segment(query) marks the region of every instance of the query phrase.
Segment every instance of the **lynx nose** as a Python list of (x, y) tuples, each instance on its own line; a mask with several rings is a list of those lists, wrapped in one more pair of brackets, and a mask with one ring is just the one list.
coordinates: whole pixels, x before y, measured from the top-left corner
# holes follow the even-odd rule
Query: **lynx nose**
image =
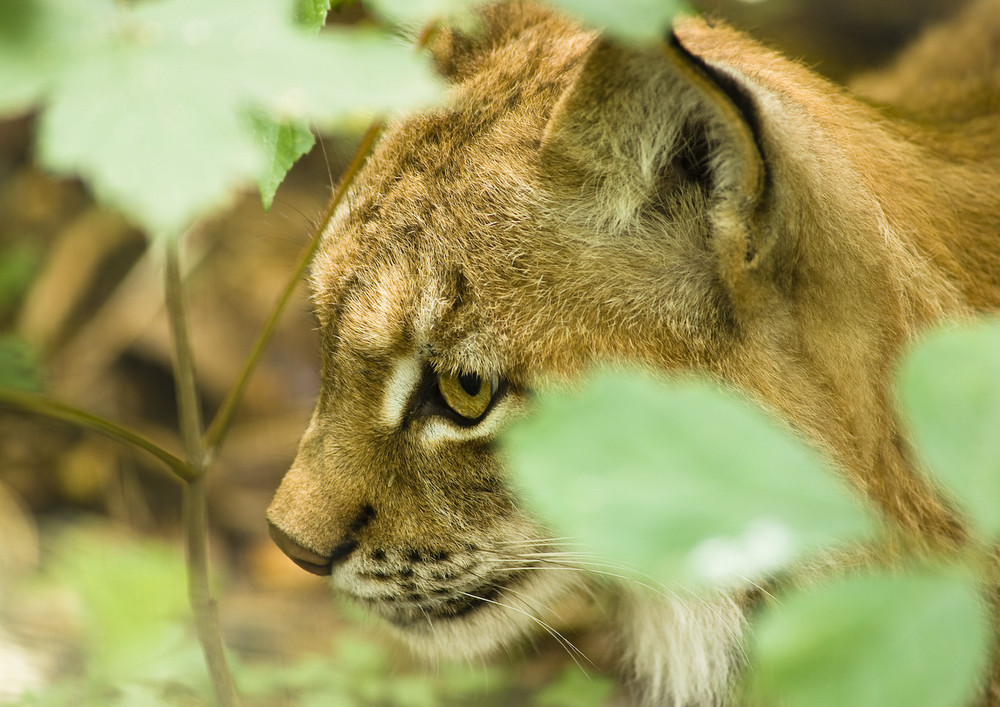
[(324, 556), (302, 545), (269, 519), (268, 523), (270, 537), (289, 558), (303, 569), (318, 575), (331, 575), (334, 564), (349, 557), (358, 546), (360, 533), (367, 527), (376, 516), (376, 510), (371, 506), (366, 504), (361, 507), (342, 535), (339, 543), (334, 546), (328, 555)]
[(322, 576), (332, 574), (332, 562), (331, 558), (320, 555), (300, 545), (285, 532), (269, 521), (269, 535), (278, 547), (294, 562), (302, 568), (311, 573)]

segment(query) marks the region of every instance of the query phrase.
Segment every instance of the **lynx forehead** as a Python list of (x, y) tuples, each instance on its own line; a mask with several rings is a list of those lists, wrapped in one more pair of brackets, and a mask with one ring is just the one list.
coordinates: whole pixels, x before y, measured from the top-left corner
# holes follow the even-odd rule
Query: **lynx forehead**
[(667, 601), (581, 570), (510, 489), (493, 441), (513, 417), (530, 413), (530, 390), (573, 378), (593, 363), (626, 361), (660, 370), (698, 369), (739, 388), (777, 412), (824, 450), (898, 530), (900, 541), (927, 548), (950, 548), (964, 536), (963, 523), (921, 478), (896, 420), (888, 380), (901, 347), (932, 322), (1000, 308), (1000, 71), (996, 55), (955, 59), (953, 45), (1000, 46), (999, 0), (977, 0), (949, 25), (929, 34), (885, 74), (868, 76), (862, 85), (891, 111), (877, 109), (722, 25), (681, 19), (663, 47), (624, 48), (528, 1), (489, 5), (475, 34), (444, 31), (432, 42), (437, 66), (453, 86), (446, 106), (401, 120), (389, 129), (330, 225), (313, 272), (313, 290), (323, 338), (322, 388), (311, 424), (267, 514), (273, 538), (290, 557), (371, 609), (419, 652), (472, 657), (495, 652), (532, 634), (572, 626), (607, 635), (638, 698), (652, 705), (725, 704), (736, 670), (747, 603), (741, 595)]

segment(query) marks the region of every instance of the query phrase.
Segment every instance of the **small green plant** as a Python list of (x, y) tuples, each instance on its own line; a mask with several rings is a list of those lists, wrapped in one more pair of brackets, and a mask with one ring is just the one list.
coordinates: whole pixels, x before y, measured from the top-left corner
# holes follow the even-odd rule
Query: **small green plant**
[(19, 594), (49, 603), (73, 606), (72, 623), (81, 640), (78, 668), (61, 676), (55, 683), (23, 696), (18, 705), (83, 705), (178, 704), (211, 694), (210, 681), (186, 615), (184, 560), (177, 548), (149, 540), (139, 541), (97, 521), (80, 522), (59, 532), (50, 551), (55, 561), (45, 573), (21, 582)]
[[(126, 707), (134, 705), (197, 705), (210, 703), (213, 690), (186, 613), (184, 558), (177, 547), (130, 535), (97, 518), (89, 522), (78, 521), (56, 534), (50, 552), (56, 560), (47, 571), (19, 582), (13, 595), (16, 603), (66, 607), (74, 636), (79, 637), (79, 655), (72, 670), (63, 671), (53, 683), (20, 696), (10, 707)], [(488, 707), (510, 704), (514, 677), (502, 667), (443, 666), (432, 671), (399, 668), (385, 647), (346, 630), (332, 639), (329, 652), (291, 662), (234, 660), (233, 671), (243, 697), (256, 705), (293, 704), (302, 707), (329, 705), (341, 707), (436, 707), (443, 704)], [(610, 691), (611, 684), (570, 668), (538, 694), (534, 702), (541, 707), (598, 707)]]

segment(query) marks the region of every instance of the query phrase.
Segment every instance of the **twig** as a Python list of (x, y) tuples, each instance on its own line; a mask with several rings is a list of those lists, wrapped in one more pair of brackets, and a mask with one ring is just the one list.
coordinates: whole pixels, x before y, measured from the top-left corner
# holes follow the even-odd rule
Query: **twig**
[(368, 128), (351, 162), (343, 174), (298, 263), (260, 333), (246, 361), (239, 377), (213, 419), (205, 435), (204, 446), (207, 451), (206, 463), (214, 459), (223, 443), (254, 371), (265, 349), (273, 335), (281, 316), (317, 251), (328, 223), (360, 169), (383, 127), (383, 121), (376, 118)]
[(181, 431), (187, 460), (196, 475), (185, 484), (182, 511), (186, 550), (189, 599), (194, 613), (196, 629), (208, 667), (217, 703), (223, 707), (238, 706), (240, 701), (227, 659), (218, 616), (217, 603), (212, 595), (209, 581), (207, 551), (208, 538), (207, 507), (205, 484), (206, 456), (202, 442), (200, 406), (186, 321), (178, 252), (180, 238), (168, 238), (166, 242), (165, 275), (166, 308), (174, 347), (174, 369)]
[(179, 478), (187, 481), (196, 477), (197, 473), (187, 462), (172, 454), (148, 438), (126, 427), (102, 417), (51, 399), (46, 396), (12, 389), (0, 388), (0, 406), (3, 406), (92, 429), (116, 441), (142, 449), (164, 463)]

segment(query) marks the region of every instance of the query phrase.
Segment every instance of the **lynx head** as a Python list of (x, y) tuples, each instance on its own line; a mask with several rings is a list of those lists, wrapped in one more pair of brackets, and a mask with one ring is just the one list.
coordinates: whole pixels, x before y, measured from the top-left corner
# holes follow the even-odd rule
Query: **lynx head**
[(565, 598), (581, 594), (585, 580), (550, 559), (547, 531), (531, 518), (508, 482), (494, 443), (508, 421), (528, 409), (530, 390), (575, 376), (596, 361), (627, 361), (660, 369), (695, 368), (719, 374), (768, 402), (848, 463), (867, 464), (877, 434), (865, 425), (882, 410), (879, 385), (897, 330), (872, 323), (894, 321), (892, 284), (877, 250), (892, 240), (879, 230), (880, 211), (841, 149), (827, 146), (821, 124), (841, 101), (833, 88), (727, 29), (688, 19), (659, 48), (627, 49), (528, 3), (514, 2), (487, 8), (477, 34), (441, 33), (433, 44), (438, 69), (453, 83), (446, 106), (401, 120), (388, 130), (326, 232), (312, 281), (322, 335), (322, 388), (310, 426), (267, 514), (274, 539), (291, 558), (371, 608), (417, 645), (440, 654), (482, 654), (523, 635)]

